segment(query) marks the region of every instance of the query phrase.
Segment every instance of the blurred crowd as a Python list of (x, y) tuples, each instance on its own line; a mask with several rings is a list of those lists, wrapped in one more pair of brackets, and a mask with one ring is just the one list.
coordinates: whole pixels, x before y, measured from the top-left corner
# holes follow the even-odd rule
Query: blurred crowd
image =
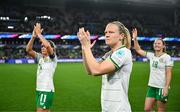
[[(172, 14), (172, 16), (167, 16), (167, 14), (153, 13), (128, 12), (109, 10), (104, 11), (102, 10), (91, 10), (69, 9), (65, 9), (42, 7), (34, 7), (30, 6), (26, 7), (24, 6), (20, 7), (12, 6), (11, 7), (7, 6), (2, 6), (4, 7), (0, 7), (0, 32), (4, 32), (27, 33), (31, 33), (34, 25), (36, 22), (40, 22), (44, 30), (43, 32), (47, 34), (59, 34), (64, 35), (69, 34), (67, 35), (77, 34), (78, 28), (83, 26), (91, 32), (91, 34), (102, 35), (104, 34), (104, 27), (108, 22), (118, 20), (125, 24), (130, 31), (135, 27), (138, 29), (138, 34), (141, 36), (157, 36), (180, 37), (180, 27), (179, 18)], [(25, 49), (27, 43), (29, 39), (0, 39), (0, 59), (11, 59), (24, 58), (28, 58)], [(58, 58), (82, 58), (81, 55), (80, 45), (78, 40), (67, 40), (57, 39), (53, 40), (57, 46), (57, 50), (56, 51)], [(102, 57), (105, 52), (110, 48), (103, 43), (105, 42), (99, 39), (93, 48), (93, 53), (97, 58)], [(167, 45), (167, 49), (168, 53), (172, 56), (180, 57), (180, 52), (179, 43), (169, 42)], [(152, 51), (152, 42), (139, 42), (145, 50)], [(40, 51), (40, 45), (38, 41), (36, 41), (33, 49)], [(135, 57), (139, 57), (134, 51), (132, 46), (133, 56)]]
[[(90, 30), (92, 34), (103, 34), (104, 32), (104, 27), (107, 23), (111, 21), (118, 20), (125, 24), (127, 28), (131, 29), (134, 27), (138, 28), (140, 36), (155, 36), (160, 34), (164, 36), (180, 36), (180, 32), (179, 30), (180, 28), (178, 12), (176, 9), (176, 14), (172, 10), (171, 14), (165, 13), (154, 13), (138, 12), (126, 11), (126, 12), (119, 10), (116, 11), (112, 10), (96, 10), (90, 9), (92, 10), (72, 9), (63, 9), (43, 7), (34, 7), (30, 6), (26, 7), (24, 6), (20, 7), (10, 6), (3, 6), (5, 7), (0, 7), (0, 16), (5, 17), (9, 17), (8, 20), (0, 20), (0, 31), (3, 32), (31, 32), (33, 28), (33, 26), (36, 22), (40, 22), (43, 26), (44, 30), (45, 33), (58, 34), (63, 34), (61, 35), (70, 34), (76, 34), (78, 28), (83, 26), (89, 30)], [(13, 28), (11, 27), (7, 27), (9, 26), (13, 26)]]
[[(29, 39), (15, 39), (17, 40), (11, 39), (6, 39), (2, 41), (1, 40), (0, 53), (0, 59), (6, 59), (4, 60), (11, 59), (17, 59), (26, 58), (30, 58), (32, 57), (28, 57), (25, 51), (25, 48), (27, 44)], [(69, 40), (56, 39), (51, 41), (54, 41), (57, 47), (56, 52), (58, 58), (61, 59), (81, 59), (82, 57), (80, 44), (78, 40), (70, 40)], [(110, 48), (106, 45), (105, 44), (104, 40), (98, 40), (92, 49), (92, 51), (95, 57), (97, 58), (101, 58), (104, 54), (106, 52), (110, 50)], [(168, 42), (166, 46), (167, 46), (167, 53), (171, 55), (173, 57), (180, 57), (180, 46), (178, 45), (178, 41), (177, 43)], [(148, 51), (153, 51), (153, 42), (145, 42), (140, 41), (140, 44), (142, 48)], [(36, 40), (33, 47), (35, 51), (40, 52), (41, 52), (40, 44), (38, 40)], [(140, 56), (134, 51), (133, 44), (131, 50), (133, 54), (133, 58), (136, 58)]]

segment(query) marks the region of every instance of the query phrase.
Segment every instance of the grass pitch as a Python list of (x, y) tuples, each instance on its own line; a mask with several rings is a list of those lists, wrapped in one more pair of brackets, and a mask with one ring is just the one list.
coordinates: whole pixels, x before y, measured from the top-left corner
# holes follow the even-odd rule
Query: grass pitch
[[(59, 63), (54, 77), (55, 89), (55, 95), (53, 105), (51, 111), (58, 111), (62, 112), (63, 111), (69, 112), (73, 111), (82, 112), (100, 112), (101, 108), (100, 103), (101, 81), (101, 77), (96, 77), (87, 75), (82, 64), (83, 63)], [(35, 103), (35, 92), (36, 76), (36, 72), (37, 64), (0, 64), (0, 111), (35, 111), (36, 108)], [(133, 111), (143, 111), (146, 92), (149, 75), (149, 62), (134, 62), (133, 69), (131, 76), (129, 88), (129, 98), (131, 105)], [(179, 98), (180, 94), (180, 89), (179, 85), (180, 79), (180, 62), (175, 62), (173, 70), (173, 78), (171, 84), (171, 88), (169, 96), (169, 101), (167, 107), (167, 111), (180, 111), (180, 102)]]

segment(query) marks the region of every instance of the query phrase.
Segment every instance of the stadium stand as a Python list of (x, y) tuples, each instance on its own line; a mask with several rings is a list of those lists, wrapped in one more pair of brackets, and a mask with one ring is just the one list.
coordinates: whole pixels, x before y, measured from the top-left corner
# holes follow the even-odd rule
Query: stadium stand
[[(44, 30), (44, 34), (60, 34), (61, 36), (66, 35), (76, 35), (78, 28), (83, 26), (91, 32), (91, 34), (96, 35), (102, 36), (104, 33), (104, 25), (110, 21), (119, 20), (125, 24), (130, 30), (135, 27), (138, 29), (140, 36), (154, 36), (162, 38), (169, 37), (180, 37), (180, 13), (179, 9), (171, 9), (169, 14), (166, 13), (167, 10), (160, 9), (160, 11), (153, 12), (156, 8), (152, 11), (148, 10), (149, 13), (145, 13), (144, 11), (139, 11), (140, 6), (132, 6), (137, 9), (130, 9), (122, 7), (113, 9), (114, 8), (108, 9), (100, 8), (99, 10), (95, 9), (87, 8), (81, 8), (77, 9), (75, 6), (73, 9), (72, 5), (68, 6), (65, 8), (50, 7), (22, 6), (15, 6), (12, 5), (8, 6), (0, 6), (0, 33), (13, 33), (17, 34), (17, 38), (3, 38), (3, 35), (0, 39), (0, 59), (8, 60), (9, 59), (15, 59), (28, 58), (25, 52), (25, 47), (29, 39), (25, 38), (21, 39), (19, 37), (20, 35), (33, 32), (32, 31), (33, 26), (36, 22), (40, 22), (42, 25)], [(59, 39), (52, 39), (57, 46), (57, 52), (58, 58), (76, 59), (80, 59), (81, 55), (79, 42), (77, 39), (73, 40), (67, 40), (57, 38)], [(95, 54), (97, 58), (101, 57), (109, 48), (104, 44), (103, 40), (98, 40), (96, 44), (93, 49), (93, 53)], [(174, 57), (180, 57), (180, 47), (178, 41), (172, 42), (167, 42), (168, 45), (167, 52)], [(148, 50), (152, 50), (152, 42), (147, 41), (140, 43), (144, 49)], [(38, 46), (38, 42), (37, 40), (34, 48), (40, 50), (40, 46)], [(138, 57), (135, 52), (133, 53), (135, 58)]]

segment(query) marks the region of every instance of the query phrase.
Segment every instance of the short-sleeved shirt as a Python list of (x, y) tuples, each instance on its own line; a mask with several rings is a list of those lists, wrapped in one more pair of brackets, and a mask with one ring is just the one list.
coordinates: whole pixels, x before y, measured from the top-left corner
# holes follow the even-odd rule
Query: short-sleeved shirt
[(109, 52), (104, 55), (103, 59), (108, 60), (112, 62), (116, 68), (116, 70), (114, 73), (106, 74), (102, 76), (102, 83), (101, 100), (102, 112), (120, 112), (124, 111), (129, 112), (131, 111), (131, 107), (128, 98), (128, 92), (129, 80), (132, 69), (132, 64), (133, 66), (132, 59), (132, 55), (130, 50), (125, 47), (122, 47), (120, 48), (112, 53), (113, 52)]
[(172, 67), (173, 65), (173, 61), (171, 57), (166, 53), (165, 53), (158, 57), (154, 55), (156, 54), (149, 52), (148, 51), (146, 57), (147, 55), (147, 57), (150, 61), (150, 72), (149, 81), (148, 85), (152, 87), (163, 88), (164, 88), (166, 81), (166, 67)]
[(50, 91), (54, 92), (54, 87), (53, 78), (54, 74), (57, 64), (57, 58), (56, 54), (53, 58), (48, 57), (50, 56), (45, 57), (41, 56), (43, 55), (39, 53), (36, 53), (36, 58), (38, 62), (37, 74), (36, 85), (36, 90), (41, 91), (45, 91), (50, 92)]

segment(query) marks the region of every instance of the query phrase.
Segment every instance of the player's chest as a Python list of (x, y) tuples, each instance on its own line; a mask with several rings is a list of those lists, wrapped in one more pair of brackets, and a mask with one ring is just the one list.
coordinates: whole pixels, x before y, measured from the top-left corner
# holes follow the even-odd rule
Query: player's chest
[(47, 58), (48, 59), (43, 59), (42, 57), (39, 61), (39, 65), (40, 69), (51, 69), (52, 65), (51, 61)]
[(165, 59), (164, 58), (160, 58), (154, 57), (150, 60), (150, 64), (152, 68), (156, 69), (156, 68), (160, 69), (164, 69), (165, 67)]

